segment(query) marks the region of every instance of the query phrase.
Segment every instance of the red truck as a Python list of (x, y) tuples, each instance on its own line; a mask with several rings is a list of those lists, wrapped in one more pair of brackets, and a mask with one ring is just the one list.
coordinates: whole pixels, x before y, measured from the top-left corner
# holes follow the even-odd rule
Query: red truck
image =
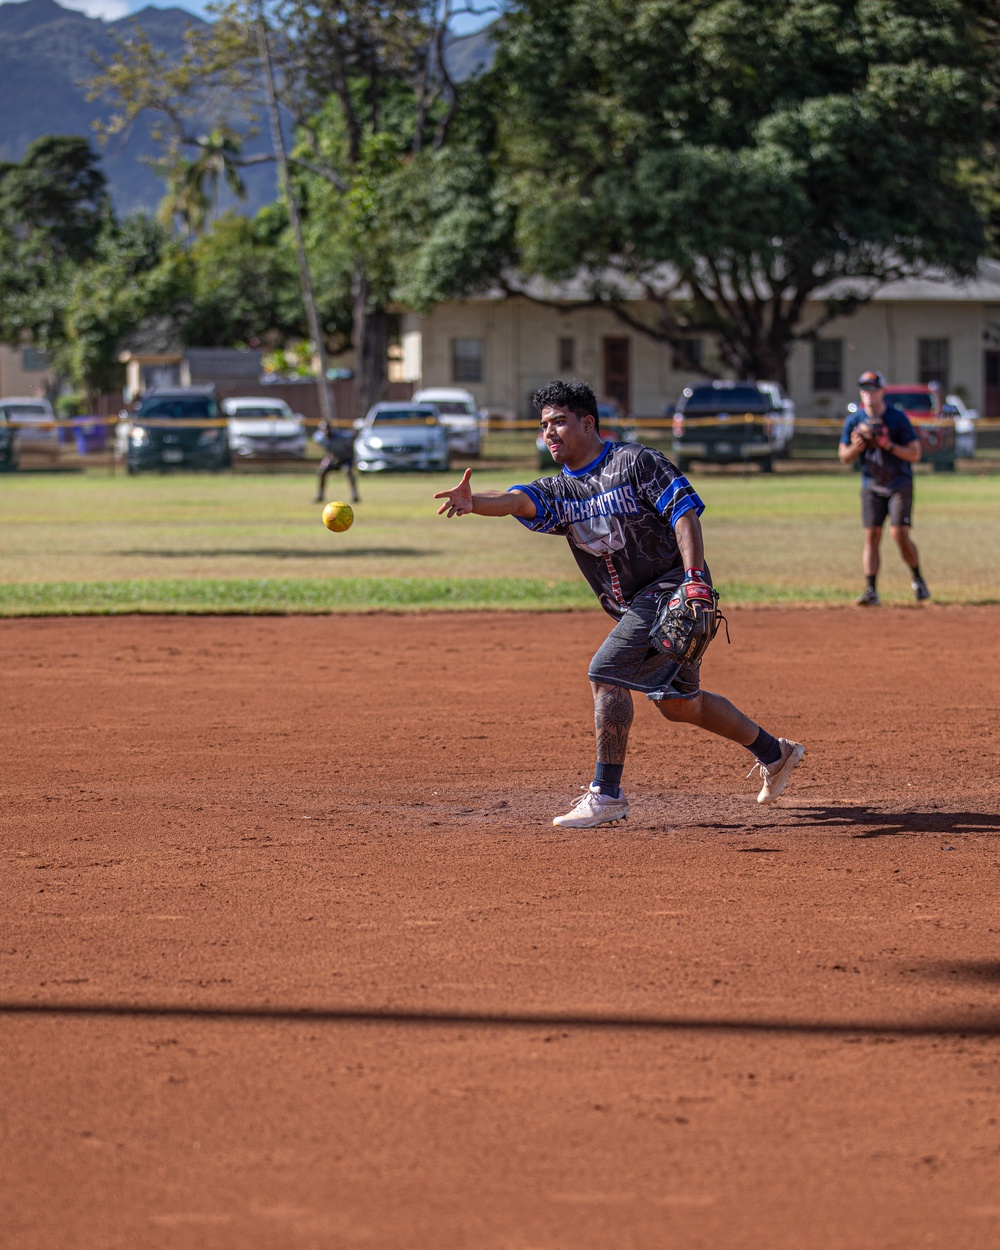
[(897, 384), (886, 386), (884, 390), (886, 402), (903, 411), (914, 426), (920, 438), (923, 459), (930, 463), (934, 471), (954, 471), (956, 457), (954, 420), (943, 415), (942, 394), (936, 386), (922, 384)]

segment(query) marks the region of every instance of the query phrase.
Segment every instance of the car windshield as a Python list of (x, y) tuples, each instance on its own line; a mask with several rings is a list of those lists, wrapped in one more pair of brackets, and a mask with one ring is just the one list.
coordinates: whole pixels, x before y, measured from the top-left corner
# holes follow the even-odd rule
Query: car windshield
[(186, 419), (216, 418), (217, 412), (215, 401), (207, 397), (163, 397), (150, 399), (142, 402), (136, 415), (143, 417)]
[(886, 399), (893, 405), (904, 410), (916, 412), (932, 412), (934, 408), (932, 397), (930, 393), (921, 391), (887, 392)]
[(684, 411), (699, 410), (717, 412), (741, 413), (746, 411), (759, 412), (768, 408), (772, 401), (754, 386), (745, 385), (728, 387), (699, 386), (692, 388), (691, 393), (683, 396), (679, 405)]
[(469, 405), (463, 401), (458, 401), (438, 400), (434, 402), (439, 412), (443, 415), (453, 415), (474, 416), (475, 414)]
[(39, 417), (44, 418), (49, 416), (49, 412), (44, 405), (31, 405), (25, 404), (23, 405), (4, 405), (4, 410), (9, 420), (16, 420), (20, 418), (33, 417)]
[(398, 425), (402, 424), (417, 425), (432, 425), (436, 423), (434, 415), (426, 410), (414, 409), (395, 409), (381, 411), (373, 415), (371, 425)]
[(229, 416), (234, 419), (245, 418), (256, 418), (269, 417), (284, 418), (292, 416), (290, 411), (278, 406), (261, 406), (239, 406), (230, 411)]

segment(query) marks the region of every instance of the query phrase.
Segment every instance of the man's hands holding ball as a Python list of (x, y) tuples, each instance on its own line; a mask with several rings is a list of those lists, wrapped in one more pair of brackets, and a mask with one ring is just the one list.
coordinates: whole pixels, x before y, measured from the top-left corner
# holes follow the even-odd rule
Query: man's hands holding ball
[(891, 449), (891, 440), (888, 429), (883, 422), (879, 421), (871, 424), (863, 422), (856, 427), (852, 433), (851, 440), (852, 445), (858, 452), (878, 447), (885, 450)]

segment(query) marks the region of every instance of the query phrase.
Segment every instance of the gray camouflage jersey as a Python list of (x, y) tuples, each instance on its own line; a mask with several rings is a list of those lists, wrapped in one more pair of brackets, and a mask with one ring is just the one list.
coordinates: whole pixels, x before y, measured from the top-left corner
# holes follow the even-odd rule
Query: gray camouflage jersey
[(509, 488), (530, 496), (538, 512), (534, 519), (516, 518), (534, 532), (564, 535), (584, 576), (597, 595), (603, 608), (613, 617), (622, 618), (635, 597), (652, 584), (665, 581), (681, 582), (685, 570), (673, 526), (679, 518), (692, 509), (700, 516), (705, 506), (685, 477), (661, 452), (638, 444), (609, 443), (592, 463), (577, 471), (564, 467), (559, 474)]

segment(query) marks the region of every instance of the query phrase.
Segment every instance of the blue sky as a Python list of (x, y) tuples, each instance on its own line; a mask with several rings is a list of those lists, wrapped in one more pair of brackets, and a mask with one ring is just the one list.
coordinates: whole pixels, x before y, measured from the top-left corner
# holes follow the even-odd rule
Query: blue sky
[[(58, 0), (62, 7), (81, 11), (92, 17), (114, 20), (149, 6), (148, 0), (69, 0)], [(462, 34), (478, 29), (492, 19), (495, 14), (489, 13), (478, 17), (466, 15), (457, 19), (454, 23), (455, 32)], [(160, 2), (150, 6), (158, 8), (180, 8), (202, 16), (207, 16), (204, 5), (190, 0), (185, 2), (176, 4)], [(477, 0), (475, 8), (486, 8), (486, 0)], [(1, 4), (9, 0), (0, 0)]]

